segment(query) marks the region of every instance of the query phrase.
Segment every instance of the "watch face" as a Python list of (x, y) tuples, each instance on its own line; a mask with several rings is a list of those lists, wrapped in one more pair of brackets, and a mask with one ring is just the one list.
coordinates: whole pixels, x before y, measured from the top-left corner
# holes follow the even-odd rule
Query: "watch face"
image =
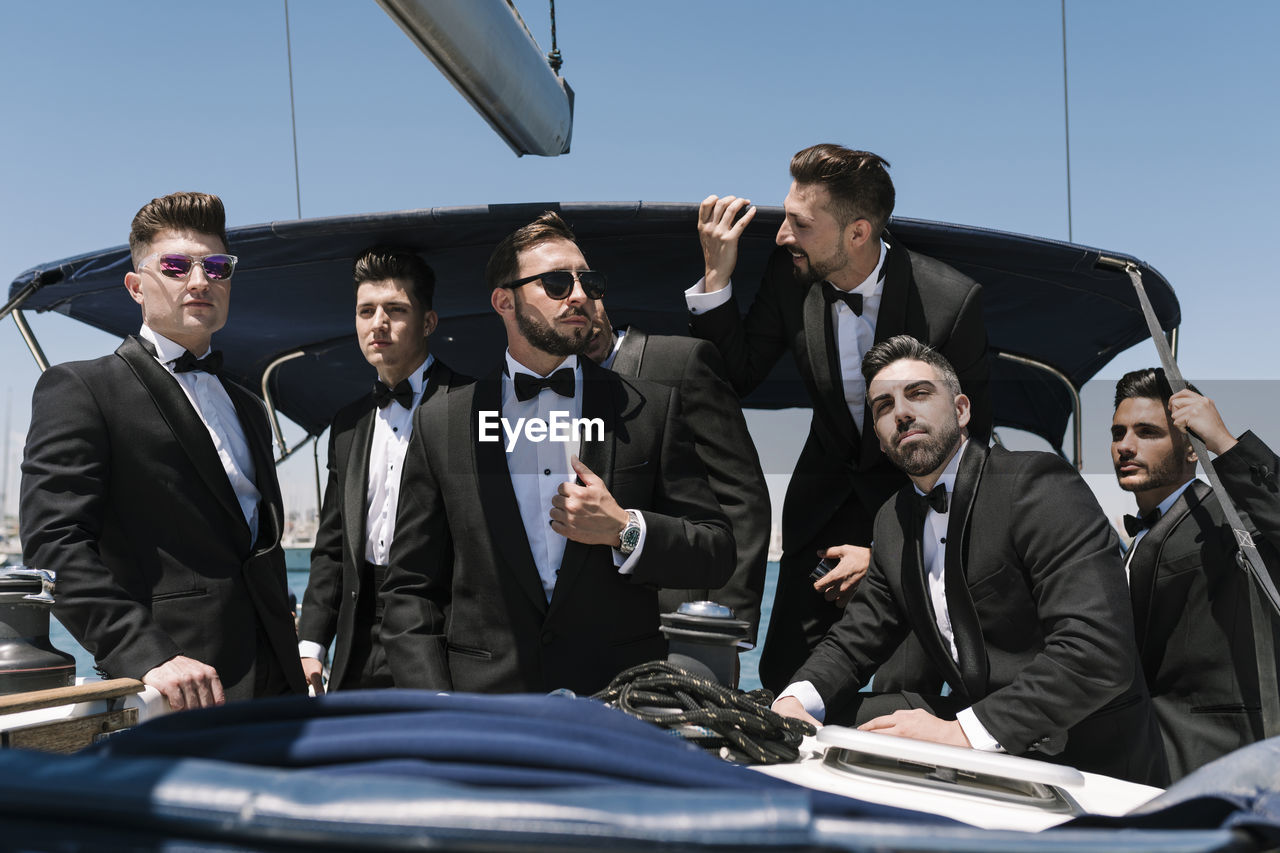
[(620, 546), (619, 550), (626, 554), (630, 554), (635, 548), (639, 541), (640, 535), (640, 528), (637, 526), (627, 526), (621, 535), (620, 540)]

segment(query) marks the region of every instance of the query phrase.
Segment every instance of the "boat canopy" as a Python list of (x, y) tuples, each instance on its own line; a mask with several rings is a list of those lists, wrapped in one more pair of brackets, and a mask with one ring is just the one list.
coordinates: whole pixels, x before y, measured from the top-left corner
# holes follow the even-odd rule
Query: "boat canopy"
[[(613, 323), (634, 325), (650, 333), (687, 334), (688, 314), (681, 292), (701, 277), (704, 264), (695, 230), (697, 203), (561, 203), (550, 202), (443, 208), (265, 223), (229, 229), (230, 250), (239, 255), (229, 323), (215, 336), (214, 346), (224, 351), (226, 375), (256, 391), (270, 367), (267, 389), (277, 408), (313, 436), (322, 432), (337, 409), (369, 390), (373, 375), (355, 340), (351, 268), (354, 255), (376, 243), (417, 249), (438, 274), (434, 307), (441, 317), (431, 350), (456, 370), (482, 376), (499, 366), (506, 341), (502, 325), (491, 307), (482, 271), (493, 248), (501, 238), (547, 209), (558, 210), (574, 228), (589, 263), (608, 274), (607, 306)], [(983, 284), (985, 320), (994, 358), (992, 372), (995, 423), (1041, 436), (1060, 452), (1079, 389), (1118, 353), (1149, 336), (1133, 288), (1125, 272), (1097, 264), (1101, 255), (1136, 265), (1166, 333), (1180, 325), (1180, 308), (1170, 285), (1156, 270), (1123, 253), (979, 228), (895, 217), (888, 226), (893, 238), (909, 248), (948, 263)], [(121, 284), (132, 263), (125, 245), (35, 266), (12, 281), (9, 307), (61, 313), (120, 337), (138, 331), (140, 312)], [(750, 306), (784, 212), (780, 207), (761, 207), (742, 240), (734, 293), (740, 307)], [(793, 360), (784, 356), (768, 379), (743, 401), (747, 408), (777, 409), (810, 405)]]

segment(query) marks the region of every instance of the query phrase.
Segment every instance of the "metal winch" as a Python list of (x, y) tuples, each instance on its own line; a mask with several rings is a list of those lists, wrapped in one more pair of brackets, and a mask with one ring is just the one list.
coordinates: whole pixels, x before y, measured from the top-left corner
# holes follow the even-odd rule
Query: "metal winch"
[(50, 572), (32, 568), (7, 566), (0, 570), (0, 695), (67, 686), (74, 684), (76, 669), (75, 657), (53, 647), (49, 638), (50, 608), (53, 602), (54, 575)]
[(749, 623), (735, 618), (730, 608), (712, 601), (683, 602), (676, 612), (661, 615), (661, 629), (669, 644), (668, 661), (689, 670), (702, 674), (727, 687), (736, 688), (739, 680), (739, 644), (747, 638)]

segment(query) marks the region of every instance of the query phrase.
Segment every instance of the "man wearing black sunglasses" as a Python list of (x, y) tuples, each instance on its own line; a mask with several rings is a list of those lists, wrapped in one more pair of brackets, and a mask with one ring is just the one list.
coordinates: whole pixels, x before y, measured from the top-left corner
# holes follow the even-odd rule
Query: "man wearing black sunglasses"
[[(713, 495), (679, 410), (678, 394), (665, 386), (624, 379), (580, 357), (592, 335), (590, 302), (604, 295), (605, 277), (591, 271), (564, 220), (550, 211), (502, 240), (486, 267), (492, 305), (507, 329), (506, 366), (474, 384), (444, 389), (419, 407), (408, 452), (391, 561), (383, 591), (382, 637), (396, 686), (484, 692), (540, 692), (563, 687), (579, 693), (594, 693), (627, 667), (666, 656), (655, 588), (718, 588), (733, 570), (734, 544), (730, 528)], [(587, 423), (585, 430), (556, 440), (551, 426), (557, 419)], [(504, 426), (499, 440), (486, 440), (486, 424), (500, 417)]]
[(25, 562), (57, 573), (58, 593), (54, 613), (110, 677), (136, 677), (159, 690), (174, 710), (219, 704), (223, 701), (305, 691), (287, 589), (281, 538), (283, 515), (266, 417), (260, 400), (244, 389), (217, 376), (222, 356), (210, 350), (211, 336), (226, 323), (235, 257), (226, 253), (225, 216), (221, 199), (202, 193), (177, 193), (148, 202), (133, 219), (129, 242), (135, 268), (124, 276), (127, 291), (141, 308), (143, 325), (109, 357), (51, 367), (37, 383), (22, 470), (21, 527)]

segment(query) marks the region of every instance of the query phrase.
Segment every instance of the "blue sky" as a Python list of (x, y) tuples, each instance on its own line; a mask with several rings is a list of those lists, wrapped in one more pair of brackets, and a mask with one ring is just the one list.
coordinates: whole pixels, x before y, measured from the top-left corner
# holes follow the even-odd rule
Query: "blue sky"
[[(302, 214), (307, 217), (437, 206), (547, 200), (695, 201), (714, 191), (780, 205), (792, 152), (818, 141), (834, 141), (875, 151), (892, 162), (900, 214), (1065, 239), (1068, 235), (1063, 99), (1062, 14), (1059, 0), (775, 3), (762, 0), (559, 0), (558, 41), (577, 100), (572, 154), (554, 159), (516, 158), (372, 0), (293, 0), (290, 6)], [(1222, 402), (1229, 423), (1275, 439), (1275, 403), (1276, 277), (1271, 265), (1280, 151), (1280, 4), (1066, 0), (1074, 240), (1143, 257), (1171, 280), (1181, 300), (1183, 370)], [(221, 194), (233, 225), (296, 217), (283, 1), (227, 0), (218, 3), (68, 0), (57, 3), (0, 5), (0, 164), (0, 273), (6, 282), (33, 264), (124, 242), (132, 214), (149, 198), (183, 188)], [(1, 391), (10, 405), (7, 512), (16, 509), (17, 465), (37, 371), (11, 320), (0, 326)], [(117, 342), (60, 317), (30, 319), (53, 361), (104, 355)], [(793, 413), (751, 417), (775, 488), (785, 479), (804, 417)], [(1086, 458), (1094, 478), (1105, 486), (1109, 383), (1095, 381), (1086, 391)], [(544, 50), (550, 42), (546, 2), (518, 0), (517, 5)], [(287, 500), (309, 501), (310, 461), (283, 469)], [(1114, 361), (1104, 378), (1156, 360), (1148, 343)], [(688, 283), (672, 281), (672, 300)]]

